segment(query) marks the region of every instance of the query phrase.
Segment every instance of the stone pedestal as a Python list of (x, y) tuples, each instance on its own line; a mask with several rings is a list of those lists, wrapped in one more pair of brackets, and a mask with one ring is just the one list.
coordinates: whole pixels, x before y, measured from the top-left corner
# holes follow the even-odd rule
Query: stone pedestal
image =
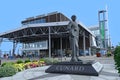
[(90, 61), (84, 61), (82, 62), (63, 62), (57, 63), (53, 65), (52, 65), (46, 70), (45, 71), (45, 72), (50, 73), (56, 73), (71, 74), (86, 75), (94, 76), (98, 76), (100, 71), (102, 70), (103, 65), (98, 62)]

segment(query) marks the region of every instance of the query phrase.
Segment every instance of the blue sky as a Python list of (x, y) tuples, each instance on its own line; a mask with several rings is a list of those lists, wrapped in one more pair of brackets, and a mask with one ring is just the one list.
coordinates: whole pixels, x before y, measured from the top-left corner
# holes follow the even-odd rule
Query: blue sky
[[(87, 26), (96, 25), (98, 24), (98, 11), (101, 10), (105, 9), (106, 4), (108, 7), (108, 15), (110, 32), (111, 40), (113, 45), (117, 45), (120, 40), (120, 30), (119, 23), (120, 15), (119, 17), (120, 11), (119, 12), (120, 3), (119, 5), (120, 1), (118, 0), (0, 0), (0, 33), (10, 30), (12, 30), (16, 28), (21, 26), (21, 21), (28, 17), (36, 16), (42, 14), (56, 11), (61, 12), (66, 15), (66, 16), (70, 18), (70, 16), (74, 14), (79, 18), (76, 19), (80, 20), (83, 24)], [(3, 51), (12, 49), (11, 44), (9, 46), (8, 43), (2, 43), (2, 46), (1, 44), (0, 49), (5, 50)]]

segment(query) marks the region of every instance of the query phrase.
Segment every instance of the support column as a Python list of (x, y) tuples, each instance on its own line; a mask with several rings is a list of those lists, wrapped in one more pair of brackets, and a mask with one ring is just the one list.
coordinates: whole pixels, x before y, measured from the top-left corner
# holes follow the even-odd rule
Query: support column
[(51, 34), (50, 28), (49, 26), (49, 58), (51, 58), (51, 37), (50, 32)]
[(60, 37), (60, 44), (61, 54), (60, 52), (61, 56), (61, 62), (63, 57), (62, 48), (62, 37)]
[(89, 48), (89, 54), (91, 57), (91, 45), (92, 47), (91, 42), (91, 38), (92, 40), (90, 33), (89, 35), (89, 43), (90, 47)]
[(84, 56), (86, 56), (85, 49), (86, 51), (86, 43), (85, 39), (86, 41), (85, 36), (85, 30), (83, 33), (83, 48)]
[(15, 50), (15, 41), (13, 41), (13, 46), (12, 55), (14, 58)]
[(42, 57), (40, 55), (40, 53), (38, 49), (38, 58)]

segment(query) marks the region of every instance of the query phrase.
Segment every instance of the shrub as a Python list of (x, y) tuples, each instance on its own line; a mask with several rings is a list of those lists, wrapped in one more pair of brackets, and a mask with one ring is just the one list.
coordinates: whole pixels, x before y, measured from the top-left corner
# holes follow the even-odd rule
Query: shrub
[(30, 60), (30, 59), (26, 59), (24, 63), (32, 62)]
[(40, 63), (42, 61), (44, 61), (47, 65), (52, 64), (52, 60), (50, 59), (40, 59)]
[(16, 63), (19, 64), (24, 62), (21, 60), (17, 60)]
[(112, 55), (110, 51), (108, 51), (106, 55), (108, 57), (110, 57)]
[(28, 62), (24, 64), (25, 69), (29, 69), (31, 67), (28, 65), (32, 63), (30, 62)]
[(45, 61), (47, 59), (44, 58), (42, 58), (38, 61)]
[(30, 68), (33, 68), (38, 67), (38, 64), (34, 63), (30, 63), (32, 64), (29, 64)]
[(37, 60), (33, 60), (32, 62), (37, 62)]
[(60, 62), (57, 60), (53, 60), (53, 64), (56, 63)]
[(115, 48), (114, 57), (116, 68), (118, 71), (119, 74), (120, 72), (120, 46), (118, 46)]
[(25, 63), (24, 66), (25, 69), (34, 68), (39, 66), (39, 62), (27, 62), (29, 63)]
[(13, 62), (5, 62), (3, 63), (2, 63), (1, 67), (5, 67), (3, 66), (7, 65), (10, 66), (8, 65), (13, 65), (15, 63)]
[(22, 71), (25, 69), (25, 65), (22, 63), (18, 64), (14, 64), (14, 66), (17, 72)]
[(58, 60), (52, 59), (46, 59), (48, 58), (44, 59), (43, 58), (39, 60), (41, 61), (39, 62), (44, 61), (46, 63), (44, 64), (50, 65), (58, 62)]
[(5, 65), (5, 66), (0, 68), (0, 79), (2, 77), (6, 77), (11, 76), (15, 74), (16, 74), (16, 69), (11, 65), (7, 66), (9, 65)]

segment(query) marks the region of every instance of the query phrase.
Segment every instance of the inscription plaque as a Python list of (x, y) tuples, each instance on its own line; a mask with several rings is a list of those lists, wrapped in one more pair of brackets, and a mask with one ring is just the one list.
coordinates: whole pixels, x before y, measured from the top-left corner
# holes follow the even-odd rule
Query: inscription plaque
[[(62, 62), (55, 64), (49, 67), (45, 72), (50, 73), (58, 73), (71, 74), (76, 74), (85, 75), (98, 76), (98, 74), (100, 71), (95, 70), (98, 69), (97, 67), (96, 69), (94, 68), (96, 65), (99, 66), (99, 63), (95, 62), (94, 63), (90, 62), (88, 63), (90, 64), (85, 63), (84, 65), (82, 62), (82, 64), (79, 62)], [(99, 67), (99, 70), (101, 68), (103, 67)]]

